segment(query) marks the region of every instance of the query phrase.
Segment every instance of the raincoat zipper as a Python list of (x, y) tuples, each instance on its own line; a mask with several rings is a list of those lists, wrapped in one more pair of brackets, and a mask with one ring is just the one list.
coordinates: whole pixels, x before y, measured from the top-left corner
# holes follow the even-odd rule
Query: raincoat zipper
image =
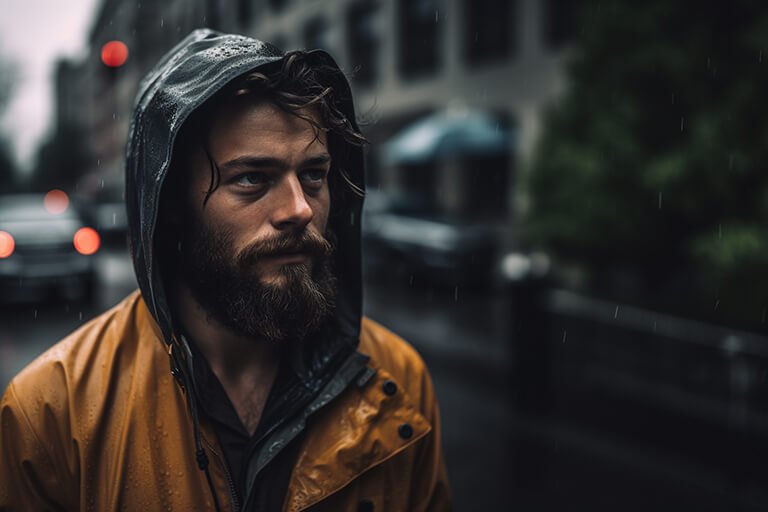
[(232, 512), (238, 512), (241, 510), (239, 500), (235, 486), (226, 462), (222, 460), (222, 458), (214, 448), (207, 440), (206, 438), (201, 436), (202, 440), (215, 457), (220, 466), (223, 468), (226, 477), (229, 490), (229, 495)]

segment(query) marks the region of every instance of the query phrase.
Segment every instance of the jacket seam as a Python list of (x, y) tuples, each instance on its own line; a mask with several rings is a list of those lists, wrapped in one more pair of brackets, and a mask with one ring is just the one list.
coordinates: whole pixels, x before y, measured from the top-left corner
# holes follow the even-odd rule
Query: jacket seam
[[(8, 386), (8, 391), (10, 391), (11, 395), (23, 417), (25, 422), (32, 433), (39, 447), (45, 455), (51, 468), (55, 467), (53, 458), (40, 438), (24, 408), (24, 407), (15, 390), (15, 385), (13, 381)], [(56, 481), (60, 483), (57, 475), (54, 477)]]

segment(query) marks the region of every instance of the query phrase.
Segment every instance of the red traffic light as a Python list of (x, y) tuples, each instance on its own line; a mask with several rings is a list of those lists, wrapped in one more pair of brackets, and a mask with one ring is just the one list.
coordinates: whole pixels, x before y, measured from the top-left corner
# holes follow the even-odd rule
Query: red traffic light
[(101, 56), (102, 61), (106, 66), (114, 68), (123, 65), (127, 59), (128, 55), (128, 48), (123, 42), (114, 40), (107, 43), (102, 47)]

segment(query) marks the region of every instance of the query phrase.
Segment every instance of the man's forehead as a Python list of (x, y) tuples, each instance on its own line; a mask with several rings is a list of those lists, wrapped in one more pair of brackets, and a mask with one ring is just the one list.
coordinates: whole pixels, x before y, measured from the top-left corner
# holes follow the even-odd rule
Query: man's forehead
[(304, 108), (288, 112), (268, 100), (240, 100), (226, 103), (214, 114), (209, 133), (209, 141), (212, 146), (246, 144), (253, 140), (280, 145), (291, 144), (304, 150), (317, 152), (325, 151), (327, 139), (315, 108)]
[(302, 126), (307, 123), (315, 123), (318, 127), (323, 125), (317, 108), (313, 106), (304, 107), (289, 111), (268, 98), (256, 96), (251, 94), (244, 94), (229, 98), (218, 106), (213, 113), (212, 120), (214, 124), (231, 122), (245, 119), (250, 117), (259, 118), (265, 122), (279, 121), (292, 126)]

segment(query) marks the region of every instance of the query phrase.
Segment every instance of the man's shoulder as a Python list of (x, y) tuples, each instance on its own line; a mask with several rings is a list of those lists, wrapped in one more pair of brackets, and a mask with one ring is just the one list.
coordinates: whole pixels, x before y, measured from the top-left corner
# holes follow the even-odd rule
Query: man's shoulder
[(415, 379), (420, 381), (428, 377), (427, 369), (419, 353), (405, 340), (382, 325), (367, 317), (362, 318), (359, 351), (371, 357), (371, 367), (384, 369), (398, 380), (414, 381)]
[(139, 338), (137, 316), (143, 314), (137, 310), (144, 306), (140, 295), (137, 291), (132, 293), (117, 305), (86, 323), (41, 354), (13, 378), (9, 386), (14, 388), (14, 393), (25, 400), (37, 400), (44, 398), (47, 403), (50, 398), (77, 388), (79, 382), (90, 379), (94, 373), (104, 371), (125, 349), (125, 345), (137, 343)]

